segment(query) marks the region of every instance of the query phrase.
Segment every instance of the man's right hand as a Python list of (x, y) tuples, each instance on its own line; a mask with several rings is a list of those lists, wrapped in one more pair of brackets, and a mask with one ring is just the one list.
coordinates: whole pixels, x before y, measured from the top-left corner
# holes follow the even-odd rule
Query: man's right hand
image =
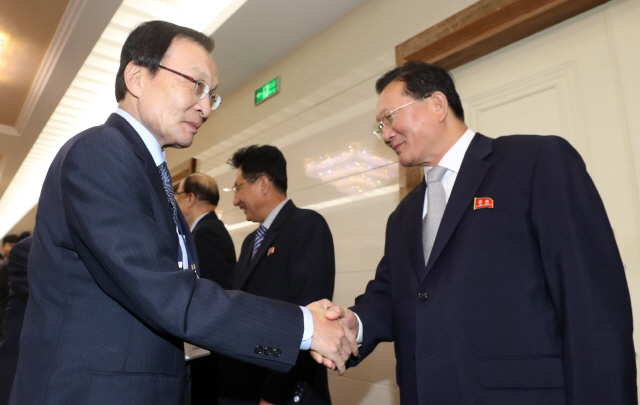
[(344, 322), (340, 321), (337, 316), (332, 320), (328, 318), (326, 310), (334, 305), (327, 299), (307, 305), (313, 317), (314, 327), (314, 332), (310, 349), (312, 357), (318, 362), (332, 369), (337, 369), (341, 376), (346, 370), (345, 364), (352, 354), (357, 355), (358, 351), (358, 346), (356, 342), (357, 333), (354, 335)]
[(359, 333), (359, 322), (354, 312), (347, 308), (342, 306), (333, 306), (328, 308), (326, 312), (326, 317), (331, 320), (340, 319), (345, 325), (349, 330), (353, 336), (357, 337)]

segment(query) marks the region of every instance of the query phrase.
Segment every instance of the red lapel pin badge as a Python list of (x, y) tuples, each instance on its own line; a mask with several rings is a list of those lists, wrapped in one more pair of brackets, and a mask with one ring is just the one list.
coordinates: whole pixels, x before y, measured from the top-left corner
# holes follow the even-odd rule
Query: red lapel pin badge
[(270, 247), (268, 251), (267, 256), (269, 256), (275, 252), (275, 247)]
[(474, 210), (486, 208), (494, 208), (494, 202), (492, 198), (486, 197), (478, 197), (474, 198)]

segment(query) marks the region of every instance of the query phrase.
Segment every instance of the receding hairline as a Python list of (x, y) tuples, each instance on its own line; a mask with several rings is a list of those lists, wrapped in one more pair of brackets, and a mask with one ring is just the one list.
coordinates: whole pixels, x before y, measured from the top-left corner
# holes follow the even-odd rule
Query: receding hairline
[(218, 192), (218, 185), (216, 180), (212, 177), (205, 174), (205, 173), (198, 172), (187, 175), (182, 181), (183, 189), (187, 179), (193, 179), (193, 181), (197, 183), (205, 186), (209, 189), (215, 192)]

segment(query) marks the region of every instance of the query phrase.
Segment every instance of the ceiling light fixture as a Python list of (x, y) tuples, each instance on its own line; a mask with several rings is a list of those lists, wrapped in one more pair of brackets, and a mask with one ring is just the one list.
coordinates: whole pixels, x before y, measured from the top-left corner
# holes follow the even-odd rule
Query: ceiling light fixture
[(397, 167), (390, 166), (394, 161), (374, 155), (368, 148), (353, 144), (343, 151), (338, 150), (334, 153), (321, 155), (317, 159), (306, 164), (305, 172), (308, 177), (320, 179), (323, 183), (327, 182), (336, 187), (340, 192), (351, 195), (365, 193), (389, 184), (396, 175)]
[[(209, 35), (240, 7), (244, 4), (246, 0), (124, 0), (69, 87), (8, 186), (0, 198), (0, 235), (4, 235), (37, 204), (44, 179), (50, 164), (59, 149), (69, 138), (90, 127), (101, 124), (117, 107), (113, 94), (113, 84), (119, 65), (121, 48), (129, 33), (142, 22), (149, 20), (165, 20), (197, 30)], [(7, 48), (8, 36), (4, 35), (2, 42), (5, 54), (9, 55)]]

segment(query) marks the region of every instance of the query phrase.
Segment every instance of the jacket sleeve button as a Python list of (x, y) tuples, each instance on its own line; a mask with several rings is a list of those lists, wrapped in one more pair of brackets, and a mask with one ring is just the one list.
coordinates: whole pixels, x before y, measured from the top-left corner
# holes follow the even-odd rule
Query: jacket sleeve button
[(263, 351), (263, 347), (259, 345), (255, 347), (254, 352), (257, 354), (261, 354)]
[(273, 350), (271, 347), (266, 347), (264, 350), (264, 354), (267, 355), (267, 356), (272, 354)]
[(273, 350), (273, 356), (276, 357), (280, 357), (281, 355), (281, 350), (277, 348)]

